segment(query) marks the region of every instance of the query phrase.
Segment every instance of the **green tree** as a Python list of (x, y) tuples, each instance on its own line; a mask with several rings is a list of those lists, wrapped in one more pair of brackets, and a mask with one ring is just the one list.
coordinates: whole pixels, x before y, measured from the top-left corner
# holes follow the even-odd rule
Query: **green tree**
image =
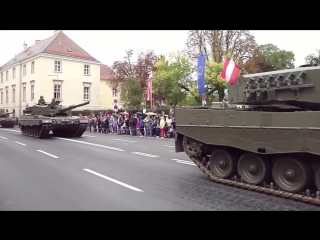
[(193, 71), (192, 64), (189, 59), (179, 52), (175, 53), (171, 53), (167, 58), (163, 56), (155, 63), (155, 70), (153, 76), (153, 81), (152, 86), (154, 97), (159, 104), (164, 100), (167, 104), (171, 106), (175, 106), (183, 101), (187, 97), (187, 92), (178, 86), (184, 86), (189, 87), (192, 80), (192, 75)]
[(134, 106), (138, 108), (142, 107), (141, 106), (142, 101), (142, 97), (144, 93), (144, 89), (142, 88), (140, 83), (139, 80), (132, 78), (130, 78), (128, 79), (120, 85), (120, 96), (121, 102), (125, 108), (129, 107), (130, 106)]
[(266, 45), (261, 45), (257, 48), (255, 50), (251, 59), (250, 59), (244, 64), (244, 68), (246, 72), (251, 74), (254, 73), (266, 72), (271, 71), (287, 69), (294, 68), (295, 54), (291, 51), (287, 51), (279, 48), (273, 44), (264, 44)]
[(260, 45), (259, 48), (261, 52), (264, 56), (267, 62), (273, 66), (274, 66), (275, 70), (280, 70), (294, 68), (295, 56), (293, 52), (292, 51), (288, 51), (281, 49), (279, 49), (276, 45), (272, 44), (266, 44), (264, 45)]
[(226, 84), (225, 80), (221, 78), (221, 73), (223, 69), (224, 64), (222, 63), (218, 63), (212, 60), (206, 62), (205, 75), (205, 80), (207, 92), (207, 102), (211, 102), (215, 99), (215, 95), (213, 94), (218, 94), (219, 101), (222, 101), (225, 95)]
[[(156, 54), (152, 50), (142, 51), (138, 51), (136, 54), (136, 59), (133, 59), (134, 55), (134, 51), (131, 49), (126, 51), (126, 53), (122, 61), (115, 61), (111, 67), (114, 77), (111, 81), (107, 81), (111, 88), (120, 88), (120, 102), (126, 106), (130, 106), (131, 105), (137, 107), (141, 105), (144, 102), (146, 90), (146, 82), (151, 71), (154, 70), (154, 64), (158, 58)], [(138, 92), (138, 85), (140, 89)]]

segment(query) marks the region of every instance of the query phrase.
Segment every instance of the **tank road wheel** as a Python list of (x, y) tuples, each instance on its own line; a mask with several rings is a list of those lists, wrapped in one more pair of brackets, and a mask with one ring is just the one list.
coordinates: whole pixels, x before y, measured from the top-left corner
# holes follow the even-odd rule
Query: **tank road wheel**
[(259, 184), (265, 180), (270, 176), (271, 169), (270, 164), (267, 160), (260, 156), (256, 154), (250, 153), (244, 153), (240, 158), (238, 162), (238, 174), (240, 175), (244, 182), (257, 185), (258, 184)]
[(314, 180), (315, 178), (315, 184), (319, 192), (320, 190), (320, 167), (318, 167), (315, 171)]
[(183, 147), (186, 154), (190, 157), (196, 156), (200, 156), (201, 154), (201, 143), (193, 139), (189, 138), (185, 136), (184, 135), (183, 142)]
[(298, 193), (303, 191), (309, 186), (311, 178), (311, 171), (310, 166), (306, 163), (300, 160), (288, 157), (286, 157), (277, 160), (274, 164), (272, 171), (272, 176), (274, 180), (278, 187), (285, 191), (293, 193)]
[(213, 151), (210, 157), (210, 169), (212, 173), (221, 178), (228, 178), (235, 175), (237, 170), (237, 158), (231, 153), (227, 151), (223, 150), (216, 150), (214, 151)]

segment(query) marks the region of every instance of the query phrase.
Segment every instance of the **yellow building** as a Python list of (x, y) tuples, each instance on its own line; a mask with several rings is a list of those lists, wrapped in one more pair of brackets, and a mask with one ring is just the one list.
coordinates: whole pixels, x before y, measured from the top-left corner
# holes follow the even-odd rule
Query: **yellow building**
[(80, 47), (60, 30), (56, 30), (52, 36), (42, 41), (36, 40), (32, 46), (28, 47), (27, 44), (23, 44), (23, 50), (14, 58), (5, 64), (0, 69), (0, 109), (8, 110), (10, 112), (14, 109), (16, 117), (20, 115), (24, 109), (26, 105), (31, 106), (35, 104), (42, 95), (48, 103), (53, 98), (61, 101), (64, 106), (81, 103), (85, 101), (90, 101), (90, 104), (76, 110), (86, 109), (97, 110), (101, 109), (100, 102), (100, 67), (101, 63)]
[(120, 94), (119, 89), (110, 87), (110, 86), (107, 81), (112, 81), (114, 75), (113, 74), (111, 68), (106, 65), (101, 65), (100, 68), (100, 93), (101, 101), (100, 99), (101, 109), (103, 110), (114, 109), (115, 101), (116, 100), (118, 108), (119, 109), (122, 107), (119, 100), (120, 100)]

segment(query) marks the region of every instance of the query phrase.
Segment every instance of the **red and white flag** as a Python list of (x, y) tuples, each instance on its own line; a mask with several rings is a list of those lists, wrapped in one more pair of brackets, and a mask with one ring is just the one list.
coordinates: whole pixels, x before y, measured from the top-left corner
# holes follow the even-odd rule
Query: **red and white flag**
[(153, 80), (152, 72), (151, 72), (147, 81), (147, 91), (146, 93), (147, 97), (147, 101), (150, 101), (152, 98), (152, 78)]
[(232, 59), (228, 58), (226, 58), (226, 60), (224, 64), (224, 67), (221, 73), (221, 77), (227, 81), (228, 83), (232, 84), (236, 83), (240, 70), (241, 72), (241, 67), (235, 63)]

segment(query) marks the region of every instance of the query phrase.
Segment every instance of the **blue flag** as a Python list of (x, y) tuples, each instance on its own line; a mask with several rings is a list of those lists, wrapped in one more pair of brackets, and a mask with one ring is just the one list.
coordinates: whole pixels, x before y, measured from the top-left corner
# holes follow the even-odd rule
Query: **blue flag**
[(198, 88), (199, 94), (204, 94), (205, 92), (205, 68), (206, 56), (204, 55), (202, 55), (198, 57), (198, 69), (197, 67), (198, 75)]

